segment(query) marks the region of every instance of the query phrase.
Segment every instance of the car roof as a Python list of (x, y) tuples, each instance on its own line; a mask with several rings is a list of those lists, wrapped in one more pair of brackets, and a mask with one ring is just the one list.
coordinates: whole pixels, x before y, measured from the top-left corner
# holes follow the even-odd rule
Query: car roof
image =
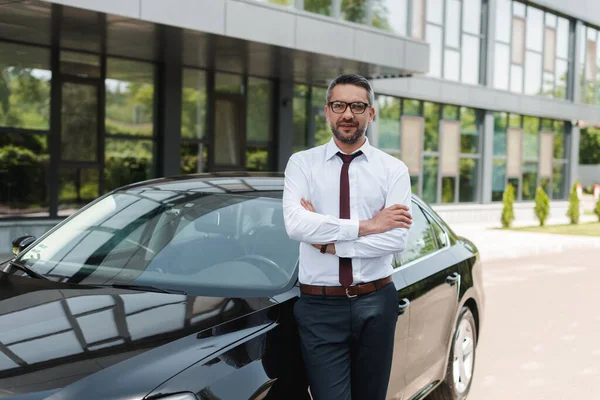
[[(110, 193), (121, 192), (167, 191), (173, 192), (230, 194), (257, 197), (282, 199), (285, 175), (281, 172), (247, 172), (233, 171), (231, 172), (220, 172), (191, 174), (159, 178), (135, 183), (114, 190)], [(424, 201), (413, 193), (411, 197), (413, 202), (417, 204), (434, 216), (438, 222), (446, 227), (451, 236), (455, 236), (455, 234), (440, 216)]]
[[(159, 178), (135, 183), (116, 189), (116, 191), (144, 190), (149, 189), (156, 190), (207, 192), (227, 194), (234, 194), (273, 197), (281, 197), (283, 192), (285, 175), (281, 172), (265, 172), (233, 171), (231, 172), (221, 172), (190, 174)], [(426, 204), (419, 197), (413, 194), (412, 198), (422, 205)]]

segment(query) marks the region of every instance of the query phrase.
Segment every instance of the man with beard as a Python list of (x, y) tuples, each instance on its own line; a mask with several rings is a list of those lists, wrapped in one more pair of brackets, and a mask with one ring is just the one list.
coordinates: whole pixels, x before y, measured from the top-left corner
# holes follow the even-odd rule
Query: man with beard
[(404, 250), (412, 219), (410, 214), (411, 188), (408, 170), (403, 162), (371, 146), (365, 132), (375, 116), (373, 89), (365, 77), (353, 74), (343, 74), (330, 83), (327, 93), (325, 112), (333, 137), (327, 144), (296, 153), (289, 160), (286, 168), (283, 201), (285, 226), (289, 236), (300, 243), (299, 279), (301, 295), (294, 307), (294, 315), (298, 325), (303, 357), (312, 395), (315, 400), (385, 400), (390, 375), (395, 329), (398, 316), (398, 298), (392, 276), (392, 255)]

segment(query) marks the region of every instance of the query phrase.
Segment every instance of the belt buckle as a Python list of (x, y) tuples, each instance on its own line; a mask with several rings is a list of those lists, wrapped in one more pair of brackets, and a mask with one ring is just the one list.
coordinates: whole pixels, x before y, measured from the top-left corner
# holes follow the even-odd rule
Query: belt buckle
[(346, 287), (348, 288), (345, 288), (345, 290), (347, 298), (353, 298), (358, 296), (356, 295), (350, 295), (349, 292), (350, 287)]

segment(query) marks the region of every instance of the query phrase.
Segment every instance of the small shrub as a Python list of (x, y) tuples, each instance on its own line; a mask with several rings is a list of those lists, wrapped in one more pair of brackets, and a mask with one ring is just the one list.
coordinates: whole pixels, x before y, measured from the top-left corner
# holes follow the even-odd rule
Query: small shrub
[(573, 186), (569, 198), (569, 206), (566, 214), (569, 218), (572, 224), (578, 224), (580, 216), (580, 203), (579, 198), (577, 194), (577, 181)]
[(510, 183), (506, 188), (503, 195), (503, 209), (501, 218), (502, 226), (505, 228), (509, 228), (514, 220), (515, 219), (514, 214), (513, 204), (515, 200), (514, 192), (514, 188)]
[(0, 148), (0, 202), (7, 203), (12, 207), (25, 207), (29, 205), (38, 204), (46, 199), (45, 168), (46, 157), (36, 155), (34, 151), (23, 147), (12, 145), (7, 145)]
[(594, 212), (598, 217), (599, 223), (600, 221), (600, 197), (597, 202), (595, 207)]
[(548, 197), (544, 191), (541, 186), (536, 189), (535, 204), (535, 209), (534, 207), (535, 214), (539, 220), (540, 226), (544, 226), (549, 216), (550, 204)]

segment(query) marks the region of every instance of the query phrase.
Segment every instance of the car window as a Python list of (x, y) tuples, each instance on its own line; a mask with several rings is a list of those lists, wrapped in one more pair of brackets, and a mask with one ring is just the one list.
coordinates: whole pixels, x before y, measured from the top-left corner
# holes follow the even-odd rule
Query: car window
[(20, 262), (53, 279), (65, 282), (84, 284), (134, 283), (161, 287), (161, 282), (173, 286), (181, 285), (208, 288), (244, 289), (250, 291), (282, 287), (292, 279), (299, 255), (299, 245), (286, 234), (281, 199), (254, 197), (232, 194), (180, 193), (177, 198), (158, 201), (146, 198), (142, 194), (123, 192), (108, 196), (67, 222), (33, 248), (20, 256)]
[(429, 218), (431, 226), (438, 241), (439, 248), (443, 248), (448, 246), (448, 238), (445, 232), (441, 227), (433, 218)]
[(434, 233), (428, 220), (422, 210), (417, 204), (413, 203), (412, 210), (413, 223), (409, 231), (406, 249), (402, 252), (394, 255), (393, 262), (393, 266), (397, 268), (419, 258), (420, 258), (437, 250), (438, 248)]

